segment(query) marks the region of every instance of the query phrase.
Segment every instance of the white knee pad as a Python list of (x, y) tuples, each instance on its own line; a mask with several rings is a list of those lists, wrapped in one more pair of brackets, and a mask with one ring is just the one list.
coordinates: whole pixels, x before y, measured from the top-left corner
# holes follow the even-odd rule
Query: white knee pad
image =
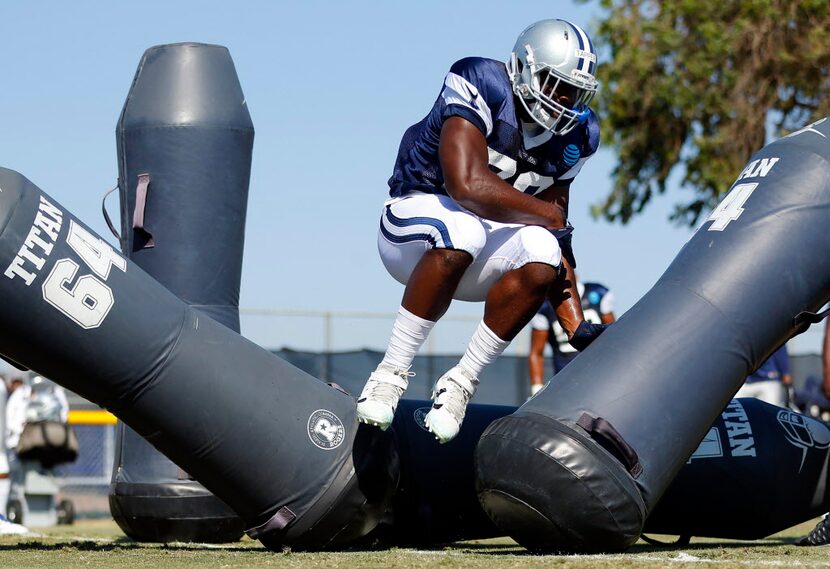
[(458, 212), (451, 216), (451, 222), (454, 227), (449, 231), (454, 238), (453, 244), (452, 248), (462, 250), (468, 252), (474, 259), (478, 257), (485, 245), (487, 237), (485, 230), (478, 218), (466, 212)]
[(529, 263), (536, 262), (547, 264), (558, 268), (561, 263), (562, 253), (557, 239), (550, 231), (539, 226), (527, 226), (518, 230), (515, 238), (517, 247), (515, 260), (517, 268)]
[(561, 264), (561, 251), (557, 240), (550, 232), (540, 226), (523, 226), (515, 224), (501, 224), (488, 221), (485, 225), (489, 232), (487, 242), (484, 248), (462, 278), (454, 298), (467, 301), (484, 301), (490, 288), (506, 273), (530, 263), (537, 262), (557, 267)]

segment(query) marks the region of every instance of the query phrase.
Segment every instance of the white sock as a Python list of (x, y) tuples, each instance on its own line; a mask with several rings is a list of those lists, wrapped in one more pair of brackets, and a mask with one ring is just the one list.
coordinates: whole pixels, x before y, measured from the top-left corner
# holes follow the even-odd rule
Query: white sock
[(474, 333), (465, 353), (460, 361), (459, 365), (472, 374), (473, 378), (478, 378), (484, 368), (498, 358), (498, 357), (510, 343), (498, 337), (482, 320)]
[(0, 515), (7, 516), (7, 512), (6, 510), (10, 492), (11, 482), (10, 478), (4, 478), (0, 480)]
[(544, 387), (544, 384), (531, 384), (531, 395), (534, 395)]
[(427, 338), (435, 323), (416, 316), (401, 306), (395, 321), (387, 350), (381, 363), (400, 369), (409, 369), (416, 354)]

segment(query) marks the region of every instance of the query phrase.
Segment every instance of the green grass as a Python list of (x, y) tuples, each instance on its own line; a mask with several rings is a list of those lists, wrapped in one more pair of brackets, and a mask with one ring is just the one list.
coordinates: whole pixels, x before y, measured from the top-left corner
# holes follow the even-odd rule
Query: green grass
[(533, 556), (507, 538), (463, 543), (429, 549), (396, 548), (380, 551), (351, 551), (332, 553), (275, 553), (267, 551), (256, 542), (245, 538), (238, 543), (225, 545), (189, 544), (153, 544), (137, 543), (124, 537), (112, 521), (82, 521), (73, 525), (39, 530), (37, 536), (17, 537), (0, 537), (0, 567), (31, 568), (103, 567), (160, 569), (198, 567), (267, 567), (349, 569), (358, 567), (387, 568), (461, 567), (486, 569), (551, 567), (560, 568), (672, 567), (691, 566), (695, 567), (742, 568), (763, 566), (780, 567), (830, 567), (830, 548), (806, 548), (794, 546), (794, 541), (814, 527), (812, 521), (755, 543), (707, 539), (695, 539), (685, 547), (656, 547), (640, 542), (625, 554), (584, 556)]

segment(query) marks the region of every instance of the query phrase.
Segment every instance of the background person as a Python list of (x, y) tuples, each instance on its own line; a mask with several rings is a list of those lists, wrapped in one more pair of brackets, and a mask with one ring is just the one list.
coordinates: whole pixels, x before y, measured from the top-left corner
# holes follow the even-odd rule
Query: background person
[[(558, 321), (550, 303), (546, 300), (531, 321), (531, 343), (528, 358), (528, 366), (531, 388), (531, 395), (535, 395), (544, 385), (544, 351), (547, 344), (552, 347), (554, 375), (558, 372), (577, 355), (578, 351), (569, 343), (567, 334)], [(586, 321), (596, 324), (612, 324), (615, 320), (613, 309), (613, 294), (607, 287), (598, 283), (577, 281), (577, 288), (581, 301), (583, 313)]]
[(745, 382), (735, 395), (735, 398), (749, 397), (756, 398), (780, 407), (787, 407), (788, 390), (792, 384), (792, 378), (790, 372), (789, 355), (785, 344), (772, 354), (756, 371), (746, 378)]
[(0, 374), (0, 535), (21, 535), (29, 532), (24, 526), (10, 522), (7, 518), (7, 508), (12, 488), (12, 470), (14, 453), (7, 448), (7, 408), (9, 392), (5, 378)]
[(28, 513), (28, 507), (25, 495), (25, 473), (16, 451), (22, 433), (26, 423), (26, 416), (31, 394), (31, 388), (27, 380), (22, 376), (14, 376), (9, 383), (9, 394), (6, 409), (6, 445), (11, 481), (10, 497), (20, 505), (23, 521)]
[(26, 423), (26, 418), (29, 402), (31, 398), (31, 388), (29, 384), (23, 377), (14, 376), (9, 384), (9, 393), (6, 410), (6, 448), (13, 453), (17, 446)]

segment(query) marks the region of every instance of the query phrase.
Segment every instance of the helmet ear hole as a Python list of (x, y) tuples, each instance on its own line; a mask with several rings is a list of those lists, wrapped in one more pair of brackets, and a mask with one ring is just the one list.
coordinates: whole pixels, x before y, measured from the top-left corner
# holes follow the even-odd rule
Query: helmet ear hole
[(519, 59), (517, 59), (517, 71), (518, 73), (522, 73), (523, 69), (523, 64), (521, 60)]

